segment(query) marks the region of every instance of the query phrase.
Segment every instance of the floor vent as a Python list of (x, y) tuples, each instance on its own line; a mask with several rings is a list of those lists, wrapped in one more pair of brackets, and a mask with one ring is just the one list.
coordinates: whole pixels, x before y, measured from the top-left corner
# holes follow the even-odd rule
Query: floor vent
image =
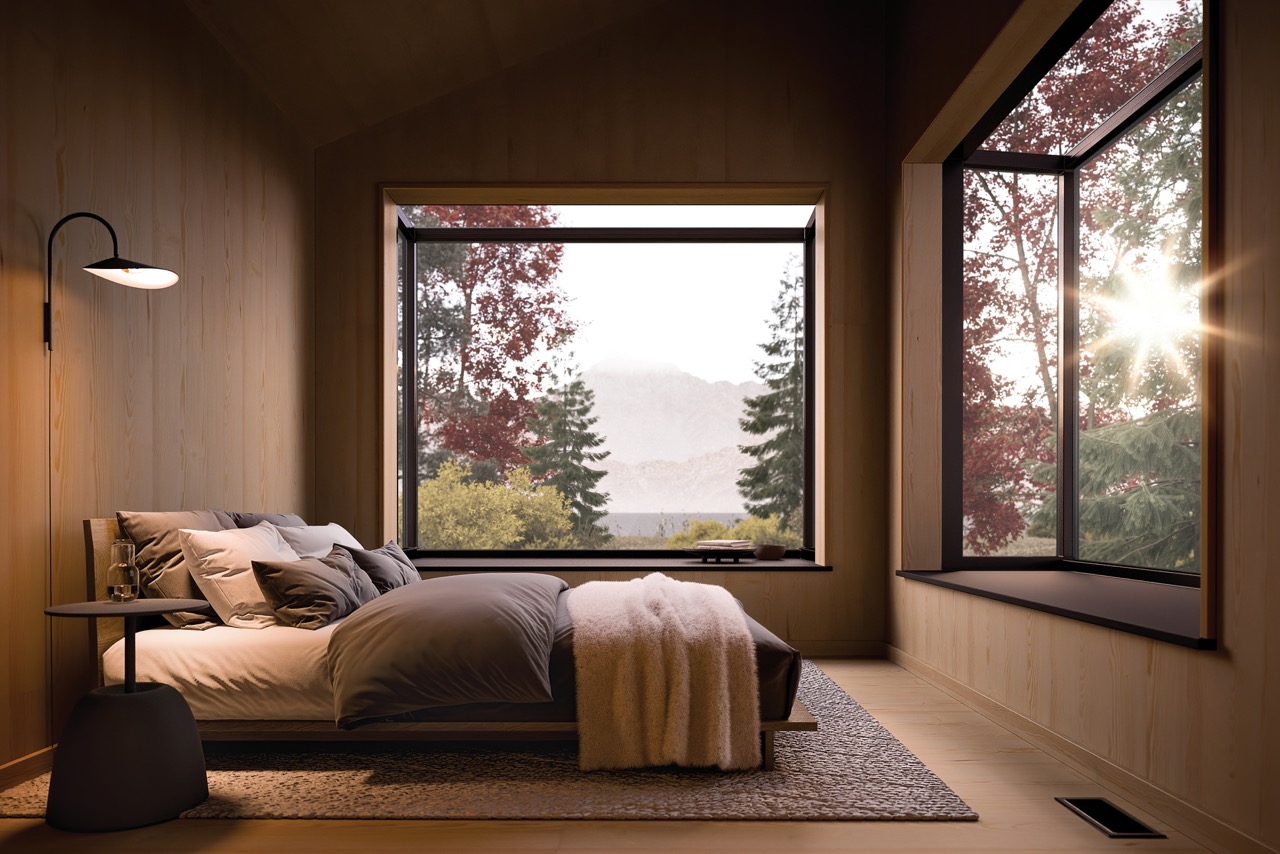
[(1125, 812), (1104, 798), (1076, 797), (1056, 797), (1055, 800), (1077, 814), (1106, 835), (1113, 838), (1166, 838), (1165, 834), (1160, 833)]

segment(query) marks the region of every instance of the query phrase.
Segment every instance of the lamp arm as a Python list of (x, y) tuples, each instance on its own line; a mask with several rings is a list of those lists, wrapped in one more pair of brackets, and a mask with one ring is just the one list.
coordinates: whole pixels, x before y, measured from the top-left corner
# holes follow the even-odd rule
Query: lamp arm
[(113, 257), (118, 257), (118, 241), (116, 233), (112, 227), (102, 216), (89, 212), (77, 212), (68, 215), (59, 220), (50, 233), (47, 244), (46, 289), (46, 299), (44, 305), (44, 319), (45, 339), (48, 351), (52, 349), (52, 254), (54, 237), (65, 224), (74, 219), (85, 217), (96, 220), (106, 227), (111, 237), (113, 244)]

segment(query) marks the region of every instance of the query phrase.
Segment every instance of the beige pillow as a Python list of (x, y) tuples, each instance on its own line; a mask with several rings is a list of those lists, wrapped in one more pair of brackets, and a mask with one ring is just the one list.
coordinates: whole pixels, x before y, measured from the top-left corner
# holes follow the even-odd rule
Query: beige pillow
[(258, 629), (278, 623), (276, 617), (257, 581), (252, 565), (254, 561), (297, 561), (300, 557), (281, 537), (277, 529), (268, 521), (254, 527), (219, 531), (180, 530), (179, 536), (185, 561), (194, 581), (220, 618), (229, 626)]
[(362, 548), (361, 544), (347, 530), (336, 522), (321, 526), (275, 526), (281, 536), (301, 558), (327, 557), (335, 544), (349, 547)]

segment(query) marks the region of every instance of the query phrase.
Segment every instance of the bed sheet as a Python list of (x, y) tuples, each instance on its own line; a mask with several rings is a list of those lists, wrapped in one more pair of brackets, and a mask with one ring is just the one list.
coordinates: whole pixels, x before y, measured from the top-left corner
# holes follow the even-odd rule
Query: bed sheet
[[(169, 627), (143, 630), (136, 634), (136, 680), (166, 683), (180, 690), (198, 720), (334, 720), (334, 709), (327, 657), (329, 635), (341, 620), (320, 629), (309, 630), (277, 625), (257, 630), (220, 626), (197, 632)], [(124, 682), (124, 642), (120, 639), (105, 652), (103, 660), (104, 679), (107, 684)]]

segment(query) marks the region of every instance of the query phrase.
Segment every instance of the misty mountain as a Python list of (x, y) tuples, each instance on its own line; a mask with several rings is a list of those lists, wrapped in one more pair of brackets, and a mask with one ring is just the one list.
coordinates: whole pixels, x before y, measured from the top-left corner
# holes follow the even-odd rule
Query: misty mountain
[(647, 512), (668, 511), (741, 512), (742, 500), (735, 485), (739, 470), (753, 461), (737, 450), (739, 445), (759, 443), (760, 438), (743, 432), (738, 424), (745, 398), (762, 394), (767, 388), (759, 382), (732, 383), (706, 381), (665, 363), (614, 360), (597, 365), (582, 372), (583, 382), (596, 394), (593, 414), (599, 419), (592, 429), (605, 440), (600, 449), (611, 453), (599, 466), (609, 472), (596, 488), (610, 495), (608, 509), (613, 512)]
[(637, 512), (739, 512), (743, 510), (743, 502), (735, 484), (740, 468), (751, 463), (750, 459), (731, 446), (686, 461), (652, 460), (634, 464), (614, 463), (610, 457), (600, 464), (608, 472), (596, 488), (610, 495), (607, 510), (614, 513)]
[(594, 414), (598, 419), (593, 431), (606, 439), (601, 449), (611, 452), (605, 467), (623, 463), (632, 464), (655, 460), (682, 461), (761, 440), (742, 431), (738, 424), (745, 398), (762, 394), (767, 388), (758, 382), (708, 382), (666, 363), (612, 360), (582, 371), (582, 380), (595, 394)]

